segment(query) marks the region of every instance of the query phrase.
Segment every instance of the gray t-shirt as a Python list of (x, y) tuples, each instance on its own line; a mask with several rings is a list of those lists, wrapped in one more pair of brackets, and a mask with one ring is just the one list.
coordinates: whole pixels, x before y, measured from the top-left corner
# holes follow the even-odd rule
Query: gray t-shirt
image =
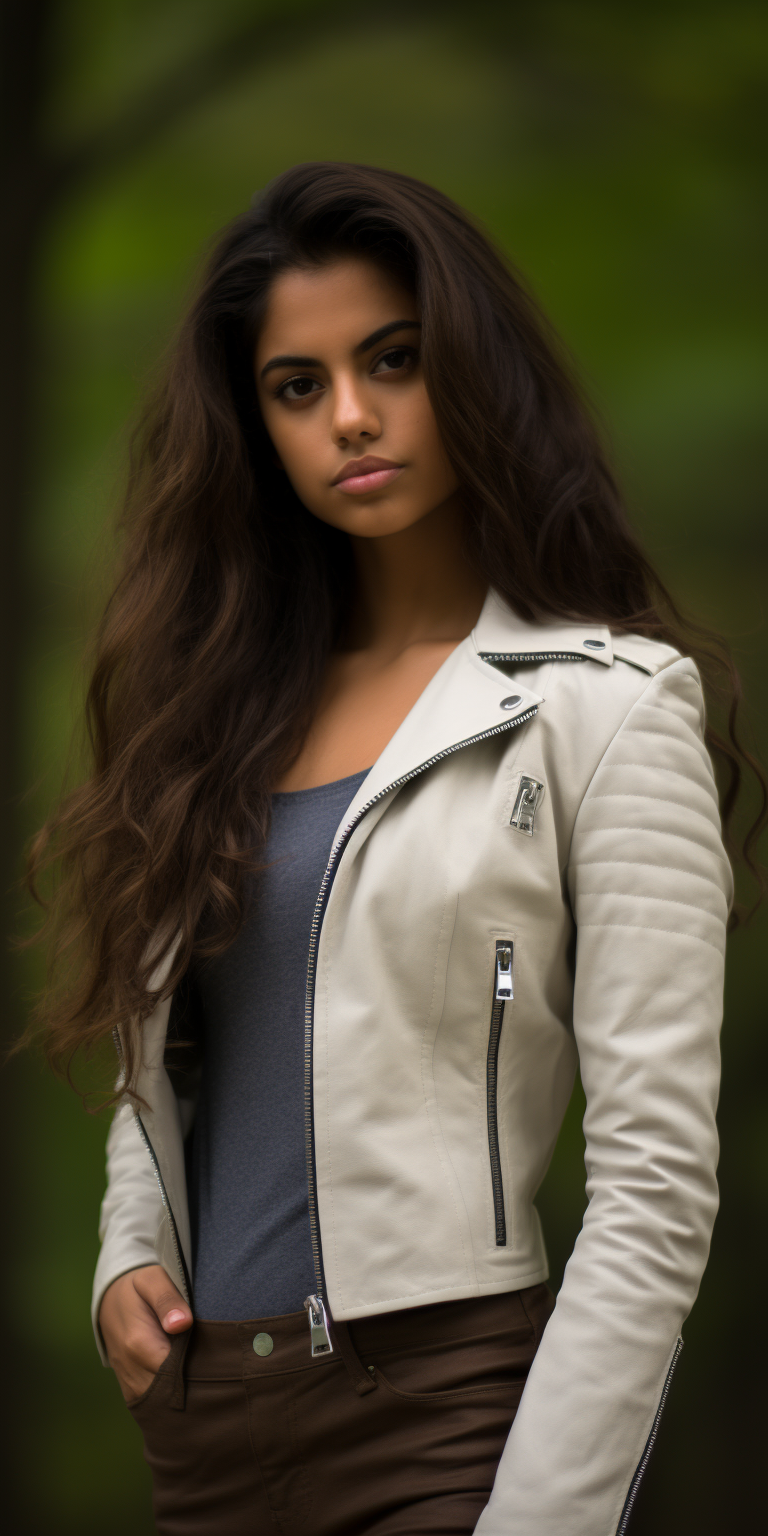
[(251, 878), (246, 920), (236, 940), (223, 956), (196, 966), (190, 979), (197, 993), (203, 1058), (201, 1090), (188, 1159), (190, 1210), (192, 1223), (194, 1310), (201, 1319), (231, 1321), (270, 1317), (301, 1310), (305, 1296), (316, 1289), (310, 1241), (304, 1130), (304, 1040), (306, 973), (313, 912), (337, 828), (368, 770), (323, 786), (273, 795), (271, 829), (263, 857), (270, 865)]

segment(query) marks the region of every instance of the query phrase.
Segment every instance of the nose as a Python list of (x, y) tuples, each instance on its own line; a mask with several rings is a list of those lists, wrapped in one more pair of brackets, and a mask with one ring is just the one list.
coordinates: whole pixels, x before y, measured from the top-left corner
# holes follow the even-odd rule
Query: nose
[(381, 435), (381, 422), (363, 381), (355, 377), (340, 377), (335, 381), (331, 430), (334, 441), (341, 448), (362, 440), (374, 440)]

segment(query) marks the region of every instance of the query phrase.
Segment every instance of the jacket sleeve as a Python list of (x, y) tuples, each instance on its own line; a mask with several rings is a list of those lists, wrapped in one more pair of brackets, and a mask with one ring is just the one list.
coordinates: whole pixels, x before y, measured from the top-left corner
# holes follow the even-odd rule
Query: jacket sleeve
[(107, 1137), (107, 1187), (101, 1207), (99, 1234), (102, 1244), (94, 1278), (92, 1305), (92, 1318), (97, 1347), (103, 1363), (108, 1364), (103, 1341), (98, 1325), (98, 1312), (105, 1290), (122, 1274), (132, 1269), (158, 1263), (157, 1236), (165, 1215), (162, 1200), (150, 1160), (144, 1148), (131, 1103), (125, 1101), (117, 1109)]
[(730, 869), (722, 846), (715, 784), (703, 737), (703, 697), (694, 663), (681, 658), (651, 681), (609, 745), (583, 798), (575, 824), (567, 879), (577, 928), (574, 1027), (587, 1106), (584, 1120), (588, 1206), (555, 1308), (534, 1362), (499, 1469), (491, 1499), (476, 1528), (480, 1536), (610, 1536), (623, 1531), (678, 1347), (679, 1332), (698, 1292), (717, 1206), (715, 1113), (718, 1089), (725, 925), (732, 892)]

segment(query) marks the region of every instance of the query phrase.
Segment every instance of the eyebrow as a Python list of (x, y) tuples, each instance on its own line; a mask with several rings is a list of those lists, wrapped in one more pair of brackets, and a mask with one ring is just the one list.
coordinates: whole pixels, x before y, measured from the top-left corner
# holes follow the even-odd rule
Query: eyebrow
[[(354, 348), (355, 356), (364, 353), (390, 334), (405, 329), (421, 329), (421, 322), (415, 320), (401, 319), (385, 324), (367, 337)], [(290, 355), (279, 355), (269, 360), (260, 371), (262, 379), (270, 370), (281, 367), (318, 367), (322, 366), (319, 360), (308, 356)]]

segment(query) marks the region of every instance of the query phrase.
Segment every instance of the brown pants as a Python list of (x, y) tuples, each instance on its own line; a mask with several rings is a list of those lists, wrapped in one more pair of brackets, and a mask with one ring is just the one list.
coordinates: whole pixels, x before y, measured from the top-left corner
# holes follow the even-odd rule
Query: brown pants
[[(430, 1532), (445, 1536), (468, 1536), (488, 1500), (497, 1466), (554, 1299), (545, 1284), (517, 1292), (426, 1306), (333, 1326), (334, 1354), (312, 1360), (305, 1313), (239, 1323), (196, 1321), (190, 1333), (176, 1336), (167, 1360), (145, 1394), (129, 1406), (144, 1435), (145, 1455), (153, 1474), (155, 1520), (160, 1536), (258, 1536), (263, 1532), (294, 1536), (410, 1536)], [(256, 1354), (252, 1341), (261, 1333), (260, 1347), (272, 1352)]]

